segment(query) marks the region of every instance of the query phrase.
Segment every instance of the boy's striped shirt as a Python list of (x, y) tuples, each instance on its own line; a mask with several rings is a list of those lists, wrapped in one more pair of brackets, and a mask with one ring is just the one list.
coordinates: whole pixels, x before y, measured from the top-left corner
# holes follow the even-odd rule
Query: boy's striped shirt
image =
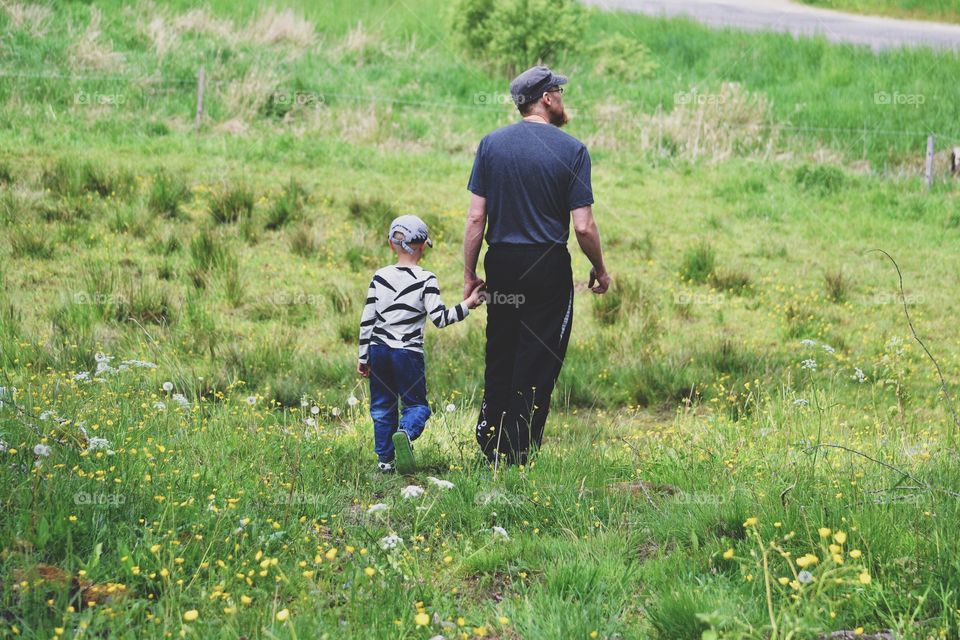
[(367, 362), (369, 345), (377, 344), (423, 352), (423, 332), (427, 316), (439, 329), (464, 319), (470, 313), (467, 305), (462, 302), (449, 309), (441, 301), (438, 280), (434, 274), (417, 266), (405, 266), (391, 265), (378, 270), (374, 275), (369, 286), (366, 303), (361, 318), (359, 341), (359, 362)]

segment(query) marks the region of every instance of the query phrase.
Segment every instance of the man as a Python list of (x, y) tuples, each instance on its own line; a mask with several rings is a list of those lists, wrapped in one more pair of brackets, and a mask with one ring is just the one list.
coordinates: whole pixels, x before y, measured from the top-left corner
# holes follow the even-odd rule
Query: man
[(591, 164), (586, 145), (559, 129), (569, 121), (561, 98), (567, 78), (539, 65), (525, 71), (511, 82), (510, 92), (523, 120), (492, 132), (480, 141), (468, 185), (471, 195), (464, 240), (464, 290), (468, 293), (482, 281), (475, 272), (485, 228), (488, 247), (484, 260), (487, 294), (487, 341), (484, 397), (476, 432), (477, 441), (490, 462), (503, 457), (508, 463), (525, 464), (530, 451), (540, 446), (553, 389), (562, 366), (570, 336), (573, 308), (573, 284), (570, 257), (566, 247), (571, 217), (580, 248), (592, 263), (588, 285), (595, 294), (604, 294), (611, 282), (604, 264), (599, 233), (592, 212)]

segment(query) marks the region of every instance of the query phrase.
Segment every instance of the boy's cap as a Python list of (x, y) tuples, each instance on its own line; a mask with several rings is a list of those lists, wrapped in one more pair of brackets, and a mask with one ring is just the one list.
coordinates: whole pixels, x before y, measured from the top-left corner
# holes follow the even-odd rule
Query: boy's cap
[(393, 220), (390, 226), (389, 239), (400, 246), (408, 253), (413, 255), (414, 251), (410, 244), (425, 242), (431, 247), (433, 246), (432, 241), (429, 237), (428, 228), (425, 222), (415, 215), (402, 215)]
[(519, 74), (511, 83), (510, 92), (516, 105), (521, 105), (531, 101), (537, 101), (547, 89), (567, 83), (568, 77), (553, 73), (547, 66), (535, 66)]

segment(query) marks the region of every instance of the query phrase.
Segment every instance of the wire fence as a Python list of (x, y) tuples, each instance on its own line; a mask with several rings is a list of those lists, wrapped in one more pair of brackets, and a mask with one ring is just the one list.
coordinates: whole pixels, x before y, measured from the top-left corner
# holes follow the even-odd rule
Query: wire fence
[[(347, 102), (433, 109), (441, 111), (464, 111), (497, 117), (513, 115), (514, 109), (508, 92), (477, 91), (468, 99), (433, 100), (391, 96), (380, 93), (343, 92), (297, 87), (285, 87), (278, 83), (266, 89), (248, 79), (220, 79), (204, 77), (203, 85), (222, 91), (246, 87), (261, 91), (260, 101), (291, 105), (312, 106), (331, 105), (337, 102)], [(865, 125), (858, 128), (802, 125), (764, 119), (747, 123), (723, 122), (720, 126), (726, 130), (763, 131), (820, 137), (829, 136), (847, 139), (849, 149), (855, 144), (866, 143), (871, 137), (906, 138), (916, 139), (919, 152), (930, 136), (934, 136), (940, 149), (951, 147), (960, 141), (960, 136), (945, 131), (889, 128), (881, 125)], [(55, 81), (74, 86), (97, 83), (121, 83), (131, 88), (152, 87), (174, 87), (170, 92), (182, 93), (184, 97), (192, 97), (198, 89), (198, 77), (162, 77), (152, 74), (139, 76), (121, 75), (79, 75), (56, 72), (26, 72), (0, 69), (0, 81), (29, 82)], [(626, 105), (634, 112), (619, 116), (622, 125), (650, 126), (651, 118), (661, 118), (682, 103), (675, 100), (671, 103), (659, 103), (654, 114), (643, 113), (639, 105)], [(74, 94), (74, 102), (92, 104), (117, 105), (111, 98), (119, 98), (120, 94), (81, 92)], [(610, 116), (596, 112), (592, 107), (574, 110), (577, 120), (601, 123), (610, 121)]]

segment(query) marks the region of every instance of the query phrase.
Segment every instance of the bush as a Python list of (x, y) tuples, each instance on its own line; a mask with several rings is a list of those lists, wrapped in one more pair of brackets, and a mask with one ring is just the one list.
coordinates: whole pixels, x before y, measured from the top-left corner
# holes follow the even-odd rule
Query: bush
[(160, 169), (154, 176), (147, 204), (149, 210), (155, 214), (170, 219), (177, 218), (181, 212), (180, 207), (189, 200), (191, 195), (190, 190), (185, 180), (166, 171)]
[(841, 169), (830, 165), (819, 165), (812, 167), (803, 164), (795, 173), (794, 177), (796, 184), (807, 190), (824, 195), (834, 193), (844, 186), (846, 179)]
[(846, 301), (850, 287), (850, 280), (840, 271), (832, 271), (824, 274), (824, 282), (827, 298), (834, 303), (841, 303)]
[(316, 233), (309, 225), (304, 224), (296, 228), (293, 232), (290, 238), (291, 251), (295, 254), (305, 258), (311, 257), (319, 251), (320, 243)]
[(591, 52), (595, 58), (594, 74), (614, 76), (619, 79), (630, 79), (634, 80), (651, 76), (660, 67), (652, 58), (649, 48), (644, 44), (633, 38), (618, 33), (607, 37), (592, 47)]
[(681, 276), (686, 280), (701, 283), (706, 282), (715, 269), (716, 261), (716, 256), (714, 248), (707, 241), (701, 241), (697, 246), (687, 251), (684, 256), (680, 271)]
[(218, 224), (234, 223), (251, 215), (253, 210), (255, 197), (253, 191), (245, 184), (225, 185), (212, 195), (209, 207), (209, 212), (212, 220)]
[(10, 241), (12, 252), (14, 257), (29, 257), (41, 259), (50, 259), (54, 253), (54, 248), (43, 229), (39, 229), (32, 227), (17, 227), (10, 235)]
[(387, 227), (394, 218), (398, 216), (397, 210), (389, 203), (376, 198), (368, 199), (359, 199), (355, 198), (348, 203), (348, 209), (351, 216), (357, 221), (369, 227), (379, 230), (388, 231)]
[(304, 188), (292, 178), (285, 186), (281, 195), (274, 203), (268, 213), (265, 228), (271, 230), (279, 229), (292, 220), (296, 219), (301, 215), (304, 208), (306, 194)]
[(128, 171), (112, 172), (98, 165), (89, 162), (81, 163), (71, 158), (61, 158), (44, 170), (41, 177), (41, 185), (56, 195), (67, 198), (94, 193), (102, 197), (130, 194), (134, 189), (134, 178)]
[(459, 45), (470, 55), (512, 75), (539, 62), (547, 64), (555, 62), (561, 53), (575, 53), (583, 32), (583, 9), (574, 0), (461, 0), (455, 5), (452, 28)]

